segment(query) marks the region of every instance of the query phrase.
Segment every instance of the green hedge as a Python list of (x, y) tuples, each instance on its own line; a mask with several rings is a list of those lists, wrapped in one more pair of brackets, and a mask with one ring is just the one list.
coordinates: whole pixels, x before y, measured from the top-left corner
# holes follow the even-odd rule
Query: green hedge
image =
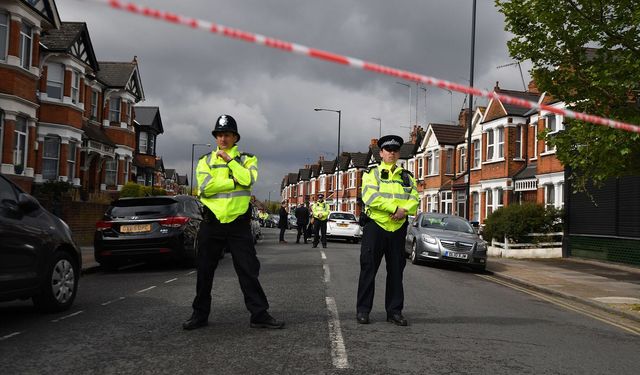
[(554, 208), (545, 208), (542, 204), (527, 203), (523, 204), (513, 204), (506, 207), (502, 207), (490, 214), (484, 221), (483, 238), (488, 241), (495, 239), (502, 242), (505, 237), (514, 242), (529, 242), (544, 241), (548, 239), (542, 237), (532, 237), (526, 235), (530, 233), (545, 233), (558, 232), (562, 230), (561, 217), (562, 219), (562, 211)]
[(150, 186), (145, 186), (138, 184), (134, 182), (127, 182), (123, 187), (119, 193), (119, 198), (130, 197), (141, 197), (154, 195), (157, 196), (167, 195), (166, 190), (159, 188), (153, 188), (153, 194)]

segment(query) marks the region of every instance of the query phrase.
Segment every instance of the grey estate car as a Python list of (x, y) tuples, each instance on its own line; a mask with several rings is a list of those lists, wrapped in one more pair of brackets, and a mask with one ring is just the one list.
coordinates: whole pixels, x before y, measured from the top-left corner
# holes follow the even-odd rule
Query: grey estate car
[(474, 229), (466, 219), (453, 215), (434, 213), (420, 213), (409, 225), (405, 245), (405, 251), (413, 264), (423, 261), (441, 261), (469, 266), (476, 271), (484, 271), (486, 267), (487, 253), (487, 243), (481, 239)]

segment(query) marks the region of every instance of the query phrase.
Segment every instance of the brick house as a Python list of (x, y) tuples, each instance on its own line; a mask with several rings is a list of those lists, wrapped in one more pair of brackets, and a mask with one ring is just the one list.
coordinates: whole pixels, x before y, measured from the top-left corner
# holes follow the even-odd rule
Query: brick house
[(164, 187), (161, 180), (165, 177), (160, 173), (161, 169), (157, 162), (158, 157), (156, 153), (157, 136), (164, 132), (162, 121), (158, 107), (136, 106), (134, 126), (136, 131), (137, 145), (134, 162), (135, 170), (135, 181), (140, 184), (147, 186)]

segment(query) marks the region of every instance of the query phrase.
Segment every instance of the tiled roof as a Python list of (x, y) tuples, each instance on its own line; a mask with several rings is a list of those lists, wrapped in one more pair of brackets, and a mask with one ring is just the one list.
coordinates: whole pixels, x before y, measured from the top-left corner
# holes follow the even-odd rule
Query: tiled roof
[(434, 134), (438, 140), (439, 144), (450, 145), (456, 145), (460, 143), (464, 142), (464, 137), (466, 128), (457, 125), (439, 124), (430, 124), (430, 126), (433, 130)]
[(298, 173), (289, 173), (288, 176), (288, 184), (296, 184), (298, 181)]
[(350, 162), (350, 153), (343, 152), (339, 159), (339, 170), (344, 171), (349, 168), (348, 167)]
[(99, 62), (100, 69), (97, 74), (97, 78), (102, 82), (111, 87), (118, 87), (125, 88), (136, 66), (135, 62)]
[(81, 32), (86, 27), (86, 23), (82, 22), (62, 22), (60, 29), (52, 29), (43, 34), (41, 38), (41, 42), (48, 51), (64, 51), (68, 50), (78, 37)]
[(357, 168), (365, 168), (368, 166), (369, 154), (370, 153), (365, 153), (358, 152), (354, 153), (351, 153), (351, 158), (353, 165)]
[(328, 161), (323, 161), (322, 164), (322, 169), (323, 169), (325, 174), (332, 174), (334, 170), (335, 162), (335, 160), (332, 160)]
[(175, 169), (165, 169), (165, 175), (168, 177), (166, 178), (174, 179), (175, 181), (177, 175)]
[(300, 180), (304, 181), (308, 181), (310, 179), (311, 171), (310, 169), (300, 169), (298, 175)]
[(311, 178), (319, 176), (320, 166), (319, 164), (315, 164), (310, 166), (311, 175), (310, 176)]
[(82, 130), (84, 131), (85, 135), (88, 139), (92, 140), (111, 146), (115, 146), (115, 143), (112, 141), (110, 139), (104, 131), (103, 129), (98, 126), (88, 124), (83, 126)]
[(405, 143), (401, 146), (399, 158), (402, 159), (408, 159), (414, 156), (415, 152), (415, 147), (416, 145), (412, 143)]
[(188, 176), (184, 175), (186, 176), (178, 176), (178, 184), (184, 186), (185, 186), (189, 185), (188, 178)]
[(528, 165), (527, 166), (527, 167), (522, 170), (514, 175), (513, 180), (515, 180), (530, 179), (535, 178), (537, 168), (537, 164), (536, 163), (532, 163)]
[[(499, 89), (495, 91), (500, 94), (503, 94), (521, 99), (527, 100), (528, 101), (537, 102), (541, 94), (538, 93), (509, 90)], [(508, 115), (524, 116), (530, 109), (523, 107), (512, 104), (501, 102)]]
[(159, 110), (159, 107), (135, 106), (135, 120), (142, 126), (148, 126), (154, 129), (159, 133), (163, 133), (163, 127)]

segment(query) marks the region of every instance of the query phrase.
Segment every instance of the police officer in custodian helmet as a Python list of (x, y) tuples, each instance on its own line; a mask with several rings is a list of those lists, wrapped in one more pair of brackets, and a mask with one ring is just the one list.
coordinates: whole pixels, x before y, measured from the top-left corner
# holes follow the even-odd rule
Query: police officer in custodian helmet
[(371, 168), (363, 175), (362, 188), (362, 199), (365, 205), (365, 213), (368, 218), (364, 226), (361, 246), (359, 283), (357, 297), (357, 323), (369, 324), (369, 314), (373, 305), (376, 274), (384, 254), (387, 270), (385, 305), (387, 321), (405, 327), (408, 321), (402, 315), (404, 301), (403, 282), (403, 272), (406, 262), (403, 248), (407, 230), (407, 215), (416, 215), (419, 199), (415, 180), (410, 172), (396, 165), (403, 142), (401, 137), (394, 135), (388, 135), (380, 138), (377, 142), (382, 160), (379, 165)]
[(258, 279), (260, 264), (257, 258), (250, 226), (251, 214), (250, 202), (252, 185), (256, 182), (258, 173), (258, 158), (251, 154), (239, 152), (236, 144), (240, 138), (235, 119), (228, 115), (222, 115), (218, 119), (212, 132), (217, 144), (217, 149), (199, 159), (196, 171), (199, 196), (204, 208), (204, 218), (198, 233), (197, 277), (196, 296), (192, 304), (193, 313), (190, 319), (183, 323), (183, 329), (190, 330), (207, 325), (212, 301), (211, 294), (214, 272), (225, 246), (230, 250), (243, 294), (246, 306), (251, 313), (250, 326), (254, 328), (284, 328), (284, 322), (275, 319), (268, 312), (268, 301)]

